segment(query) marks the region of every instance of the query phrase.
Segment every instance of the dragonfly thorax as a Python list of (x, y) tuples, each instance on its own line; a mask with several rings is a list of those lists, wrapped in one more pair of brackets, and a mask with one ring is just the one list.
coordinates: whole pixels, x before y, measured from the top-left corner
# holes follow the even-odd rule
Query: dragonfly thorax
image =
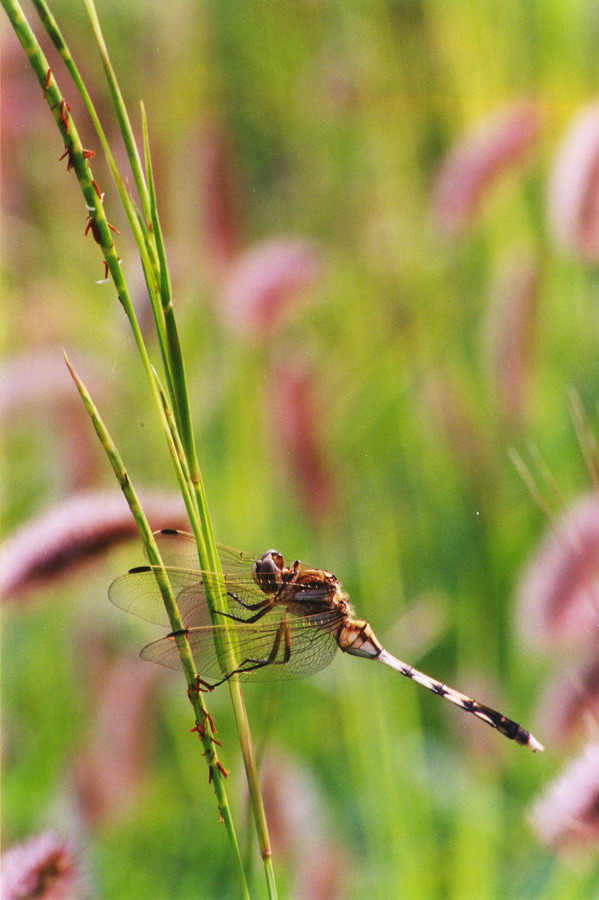
[(347, 596), (343, 591), (336, 577), (332, 574), (323, 570), (307, 569), (297, 573), (282, 594), (281, 599), (292, 611), (296, 616), (313, 616), (319, 613), (328, 613), (335, 612), (344, 618), (351, 616), (351, 608)]
[(304, 566), (297, 559), (292, 565), (287, 566), (282, 555), (277, 550), (269, 550), (253, 563), (253, 579), (265, 594), (275, 595), (275, 603), (286, 606), (297, 616), (305, 617), (334, 611), (345, 617), (351, 616), (351, 609), (347, 595), (343, 592), (336, 576), (329, 572)]

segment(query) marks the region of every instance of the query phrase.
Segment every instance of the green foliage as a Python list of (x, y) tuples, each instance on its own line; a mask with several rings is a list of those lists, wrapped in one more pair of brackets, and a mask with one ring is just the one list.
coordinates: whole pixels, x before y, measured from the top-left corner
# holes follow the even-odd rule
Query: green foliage
[[(589, 486), (568, 410), (567, 391), (573, 386), (591, 411), (597, 402), (596, 283), (583, 264), (562, 258), (545, 233), (544, 194), (549, 161), (565, 123), (596, 89), (598, 61), (587, 35), (587, 3), (448, 3), (437, 0), (355, 3), (148, 3), (99, 3), (99, 13), (129, 110), (142, 97), (149, 122), (155, 181), (191, 398), (195, 437), (217, 539), (258, 552), (272, 546), (335, 572), (388, 650), (500, 708), (528, 726), (552, 661), (530, 656), (513, 627), (513, 600), (517, 579), (542, 530), (542, 519), (508, 457), (508, 448), (537, 444), (566, 499)], [(340, 896), (426, 900), (590, 898), (596, 894), (597, 866), (585, 861), (575, 873), (539, 845), (525, 822), (532, 800), (558, 768), (561, 750), (536, 758), (490, 732), (478, 740), (460, 712), (367, 661), (343, 658), (306, 683), (247, 687), (246, 699), (256, 743), (312, 775), (318, 800), (315, 822), (341, 860)], [(26, 138), (14, 138), (9, 154), (16, 187), (8, 191), (9, 273), (4, 276), (7, 358), (15, 347), (66, 346), (70, 356), (91, 355), (109, 389), (98, 403), (135, 483), (175, 491), (176, 485), (139, 360), (112, 285), (93, 283), (103, 275), (97, 245), (83, 237), (85, 219), (73, 176), (56, 162), (63, 148), (21, 58), (13, 71), (16, 120), (26, 124)], [(108, 582), (124, 568), (122, 554), (24, 609), (11, 609), (4, 622), (5, 839), (15, 840), (57, 820), (68, 802), (71, 766), (94, 717), (77, 674), (83, 629), (103, 628), (134, 655), (144, 639), (105, 599)], [(159, 688), (148, 768), (138, 795), (126, 812), (92, 832), (86, 864), (101, 897), (235, 898), (238, 885), (193, 734), (185, 694), (165, 677)], [(239, 181), (240, 245), (287, 234), (314, 240), (323, 254), (323, 274), (286, 324), (262, 340), (236, 334), (223, 323), (202, 210), (207, 194), (199, 145), (215, 124), (227, 136)], [(436, 236), (430, 220), (430, 188), (442, 154), (473, 122), (515, 97), (533, 93), (542, 99), (546, 128), (526, 170), (493, 186), (470, 233), (454, 242)], [(545, 260), (526, 413), (517, 428), (505, 427), (485, 345), (492, 282), (502, 258), (531, 249)], [(319, 517), (306, 509), (300, 482), (278, 444), (275, 366), (296, 355), (313, 371), (323, 453), (330, 462), (336, 502), (333, 514)], [(64, 447), (58, 435), (33, 419), (28, 438), (18, 426), (5, 438), (6, 531), (68, 491), (57, 476)], [(430, 591), (447, 601), (449, 620), (420, 659), (410, 659), (411, 636), (397, 629), (401, 614)], [(224, 687), (209, 699), (219, 732), (236, 823), (247, 821), (240, 758)], [(88, 26), (76, 3), (55, 3), (74, 53), (89, 46)], [(444, 431), (429, 394), (446, 383), (464, 418), (456, 431)], [(274, 864), (282, 897), (294, 897), (294, 878), (306, 859), (278, 854)], [(110, 221), (124, 226), (108, 171), (99, 156), (94, 162)], [(126, 277), (144, 293), (133, 251), (124, 236), (117, 245)], [(79, 52), (87, 83), (102, 85), (100, 62)], [(254, 897), (266, 895), (253, 849)], [(98, 483), (113, 486), (98, 449)], [(83, 141), (99, 150), (90, 130)]]

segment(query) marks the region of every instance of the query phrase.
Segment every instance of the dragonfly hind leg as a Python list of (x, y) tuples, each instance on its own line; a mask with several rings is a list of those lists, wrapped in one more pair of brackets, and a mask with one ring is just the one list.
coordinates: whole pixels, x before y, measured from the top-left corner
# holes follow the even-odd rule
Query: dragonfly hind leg
[[(234, 676), (252, 672), (267, 666), (278, 665), (283, 665), (289, 662), (291, 655), (291, 647), (289, 629), (287, 620), (285, 617), (281, 622), (275, 636), (271, 650), (267, 658), (259, 659), (247, 656), (239, 666), (219, 681), (213, 684), (213, 688), (217, 687)], [(284, 637), (284, 645), (283, 658), (277, 661), (277, 657)]]
[(198, 697), (202, 693), (208, 693), (214, 691), (214, 686), (202, 679), (200, 675), (197, 675), (193, 684), (189, 685), (188, 692), (188, 697), (192, 690)]

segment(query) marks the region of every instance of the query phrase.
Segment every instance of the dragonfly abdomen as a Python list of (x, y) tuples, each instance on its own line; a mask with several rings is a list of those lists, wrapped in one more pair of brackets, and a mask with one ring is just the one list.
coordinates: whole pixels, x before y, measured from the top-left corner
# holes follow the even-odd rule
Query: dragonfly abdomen
[(544, 750), (543, 746), (536, 740), (532, 734), (523, 728), (516, 722), (506, 717), (499, 712), (456, 690), (397, 659), (382, 648), (376, 658), (381, 662), (424, 687), (428, 690), (444, 698), (467, 712), (471, 713), (509, 739), (529, 748), (534, 752)]
[(366, 658), (376, 659), (384, 649), (376, 637), (371, 627), (367, 622), (358, 620), (348, 619), (340, 628), (337, 634), (337, 641), (340, 649), (348, 654)]

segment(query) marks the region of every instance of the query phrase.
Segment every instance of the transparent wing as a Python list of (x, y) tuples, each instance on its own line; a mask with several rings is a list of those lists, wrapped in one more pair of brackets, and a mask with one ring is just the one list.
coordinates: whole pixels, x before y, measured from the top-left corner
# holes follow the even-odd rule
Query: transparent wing
[[(231, 614), (241, 619), (247, 619), (254, 613), (246, 607), (263, 602), (266, 596), (252, 580), (240, 580), (228, 575), (221, 576), (192, 569), (165, 567), (176, 599), (183, 622), (188, 627), (200, 627), (212, 624), (206, 599), (204, 582), (227, 598)], [(109, 587), (109, 599), (115, 606), (143, 619), (167, 628), (171, 628), (153, 567), (145, 565), (118, 577)]]
[(217, 549), (221, 563), (224, 572), (240, 578), (246, 576), (253, 579), (253, 566), (256, 560), (260, 558), (261, 554), (252, 554), (232, 548), (217, 542)]
[[(238, 677), (242, 680), (260, 682), (297, 679), (313, 674), (329, 665), (338, 649), (335, 633), (343, 619), (337, 610), (301, 618), (291, 617), (277, 609), (276, 620), (270, 615), (268, 621), (249, 624), (235, 624), (231, 626), (238, 646)], [(189, 628), (187, 637), (199, 675), (204, 680), (220, 682), (231, 673), (223, 672), (214, 646), (219, 632), (225, 634), (227, 626)], [(145, 646), (140, 655), (143, 659), (176, 669), (180, 669), (180, 659), (175, 637), (169, 636)]]
[(153, 533), (162, 559), (165, 566), (196, 570), (200, 568), (195, 540), (192, 534), (178, 530), (167, 529)]
[[(178, 530), (166, 529), (155, 533), (155, 538), (160, 554), (165, 566), (188, 569), (199, 570), (200, 566), (195, 539), (192, 534)], [(251, 581), (253, 565), (261, 554), (252, 554), (237, 550), (221, 544), (217, 544), (217, 548), (224, 573), (240, 577), (246, 577)]]

